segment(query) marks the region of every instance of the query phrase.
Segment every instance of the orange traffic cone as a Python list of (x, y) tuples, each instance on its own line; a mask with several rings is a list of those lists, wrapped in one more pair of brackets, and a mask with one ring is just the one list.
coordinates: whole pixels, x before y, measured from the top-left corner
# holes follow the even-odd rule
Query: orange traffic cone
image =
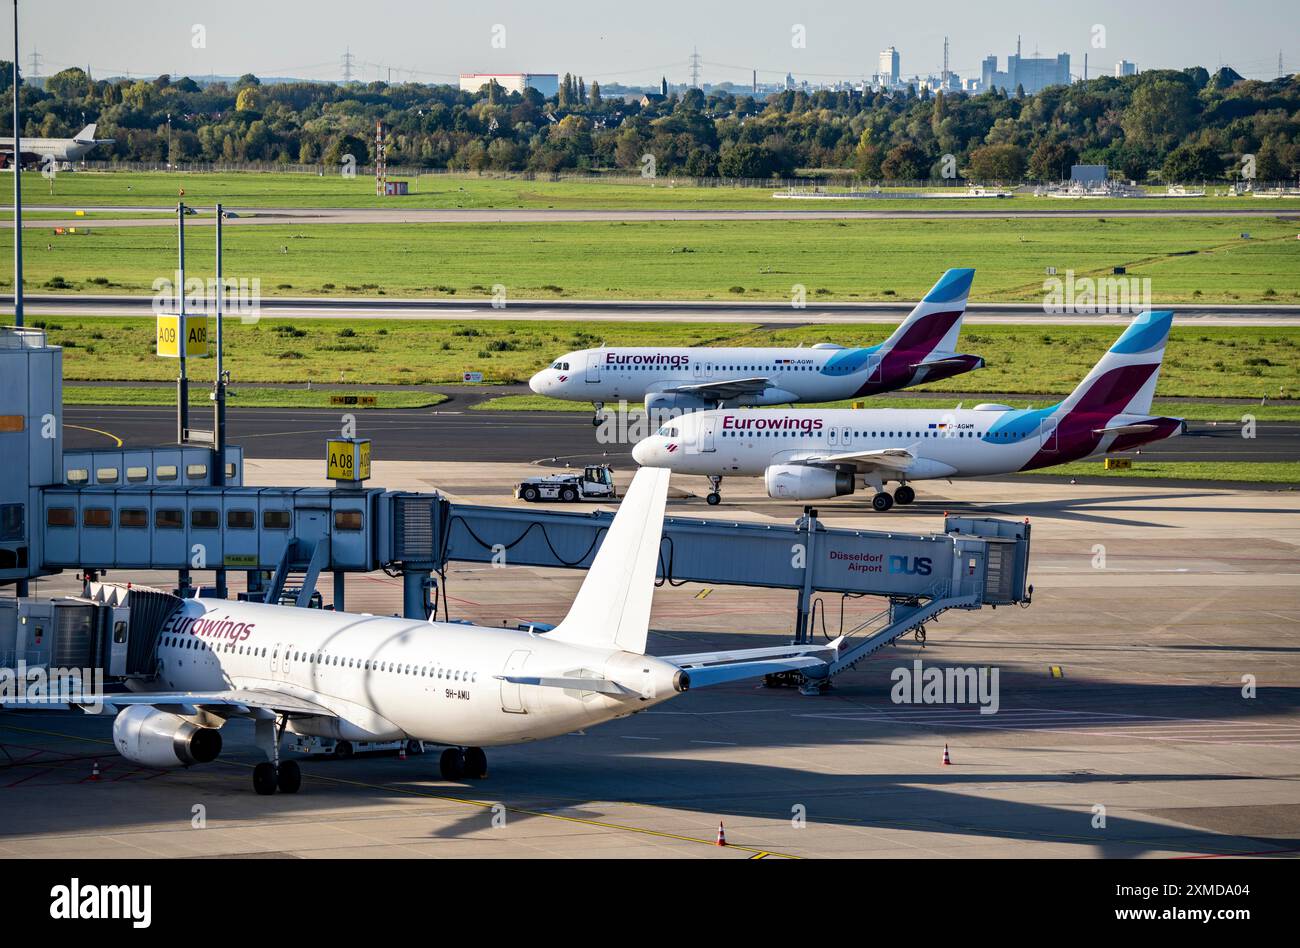
[(90, 781), (98, 781), (100, 778), (100, 769), (98, 761), (93, 761), (92, 772), (89, 778)]
[(948, 766), (952, 764), (949, 751), (948, 744), (945, 742), (942, 760), (942, 765)]
[(724, 827), (722, 821), (720, 821), (716, 842), (717, 846), (725, 847), (727, 844)]

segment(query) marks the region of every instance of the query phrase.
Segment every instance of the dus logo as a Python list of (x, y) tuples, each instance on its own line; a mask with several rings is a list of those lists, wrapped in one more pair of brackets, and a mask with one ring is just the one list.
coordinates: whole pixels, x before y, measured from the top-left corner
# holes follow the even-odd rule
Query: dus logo
[(892, 554), (889, 558), (889, 573), (894, 574), (902, 574), (924, 576), (932, 575), (932, 562), (930, 557), (910, 557)]

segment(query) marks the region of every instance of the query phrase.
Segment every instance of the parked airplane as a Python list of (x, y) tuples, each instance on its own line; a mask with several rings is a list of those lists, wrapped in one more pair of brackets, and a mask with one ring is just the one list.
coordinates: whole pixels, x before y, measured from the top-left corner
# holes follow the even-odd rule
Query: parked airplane
[(869, 348), (849, 348), (825, 342), (809, 347), (716, 348), (712, 347), (604, 347), (565, 353), (530, 379), (530, 389), (539, 394), (572, 401), (592, 401), (596, 410), (595, 425), (606, 402), (644, 400), (648, 411), (695, 411), (701, 409), (833, 401), (876, 394), (949, 377), (983, 367), (984, 359), (955, 352), (974, 269), (949, 269), (887, 340)]
[[(114, 143), (113, 139), (95, 139), (96, 123), (91, 123), (71, 138), (33, 138), (23, 137), (21, 141), (23, 165), (29, 165), (52, 160), (56, 162), (74, 162), (82, 159), (96, 145)], [(0, 137), (0, 155), (6, 168), (11, 166), (13, 153), (13, 137)]]
[(68, 705), (118, 714), (112, 730), (117, 751), (133, 763), (170, 769), (214, 760), (222, 749), (220, 729), (231, 717), (252, 718), (256, 742), (269, 759), (254, 768), (253, 784), (259, 794), (298, 791), (302, 777), (297, 763), (278, 759), (284, 732), (350, 741), (420, 740), (448, 746), (441, 756), (441, 775), (448, 780), (487, 775), (487, 758), (482, 748), (553, 737), (642, 711), (694, 687), (826, 664), (813, 655), (839, 646), (791, 646), (655, 657), (644, 655), (670, 471), (647, 469), (637, 473), (565, 619), (547, 633), (301, 609), (295, 607), (204, 599), (188, 599), (162, 626), (157, 647), (158, 675), (142, 691), (89, 696)]
[[(981, 404), (972, 409), (930, 409), (707, 411), (677, 418), (634, 446), (633, 455), (638, 464), (708, 476), (713, 486), (708, 502), (716, 505), (723, 475), (763, 476), (769, 497), (801, 500), (824, 499), (853, 493), (858, 479), (875, 490), (871, 506), (881, 512), (916, 499), (909, 481), (997, 474), (1037, 469), (1108, 452), (1127, 450), (1183, 433), (1183, 420), (1149, 414), (1173, 314), (1153, 311), (1137, 317), (1068, 398), (1045, 408), (1019, 410), (996, 404)], [(883, 489), (888, 480), (899, 483), (892, 496)]]

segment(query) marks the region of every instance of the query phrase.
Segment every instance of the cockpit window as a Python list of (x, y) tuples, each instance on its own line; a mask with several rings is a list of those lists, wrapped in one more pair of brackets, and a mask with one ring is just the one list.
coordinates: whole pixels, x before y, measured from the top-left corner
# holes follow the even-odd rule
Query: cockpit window
[(660, 436), (674, 438), (679, 436), (679, 432), (677, 428), (672, 426), (664, 426), (656, 433)]
[(552, 368), (558, 370), (568, 370), (570, 367), (568, 362), (558, 361), (552, 365)]

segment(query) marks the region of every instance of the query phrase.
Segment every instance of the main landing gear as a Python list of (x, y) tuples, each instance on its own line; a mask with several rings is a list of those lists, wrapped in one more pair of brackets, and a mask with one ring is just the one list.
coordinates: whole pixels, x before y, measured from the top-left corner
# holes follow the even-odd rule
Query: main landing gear
[(440, 772), (443, 780), (454, 781), (464, 779), (481, 779), (487, 777), (487, 760), (485, 752), (479, 747), (469, 747), (465, 748), (451, 747), (443, 751), (440, 758)]
[(301, 769), (296, 761), (280, 761), (279, 749), (287, 721), (287, 714), (282, 714), (276, 719), (263, 719), (255, 721), (255, 732), (256, 740), (271, 759), (257, 764), (253, 771), (253, 786), (258, 795), (272, 795), (278, 790), (283, 793), (297, 793), (301, 787), (302, 781)]
[(712, 490), (706, 497), (707, 503), (712, 506), (718, 505), (721, 501), (720, 486), (722, 479), (721, 475), (709, 475), (708, 478), (712, 486)]
[(906, 484), (902, 484), (894, 490), (892, 495), (879, 486), (871, 501), (873, 509), (878, 512), (884, 512), (890, 510), (895, 504), (902, 505), (911, 505), (915, 500), (915, 490)]

